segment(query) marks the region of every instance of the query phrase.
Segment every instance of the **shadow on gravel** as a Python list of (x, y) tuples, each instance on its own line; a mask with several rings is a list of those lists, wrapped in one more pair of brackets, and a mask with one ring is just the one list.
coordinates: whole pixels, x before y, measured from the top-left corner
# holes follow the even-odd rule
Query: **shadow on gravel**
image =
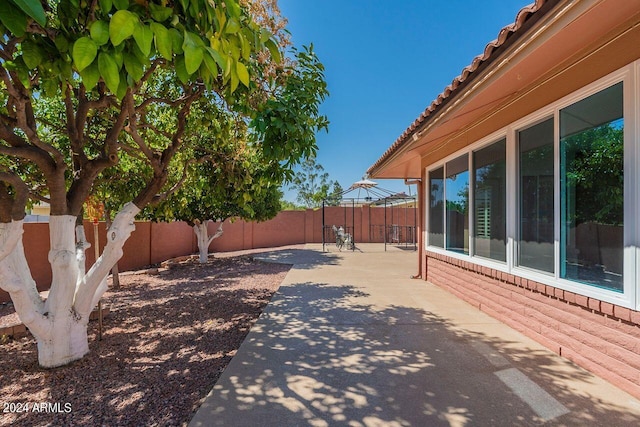
[[(216, 260), (204, 266), (188, 265), (168, 270), (156, 276), (134, 275), (123, 277), (121, 291), (112, 294), (109, 300), (112, 312), (104, 322), (103, 341), (96, 341), (97, 323), (90, 322), (90, 353), (83, 359), (61, 368), (45, 370), (38, 367), (35, 339), (27, 338), (0, 345), (0, 404), (13, 403), (32, 404), (28, 413), (0, 413), (0, 425), (43, 426), (73, 425), (77, 426), (182, 425), (190, 420), (201, 401), (211, 389), (288, 271), (289, 266), (252, 261), (249, 257)], [(36, 401), (60, 405), (45, 413), (34, 413), (31, 409)], [(65, 403), (70, 405), (71, 411), (65, 414)]]

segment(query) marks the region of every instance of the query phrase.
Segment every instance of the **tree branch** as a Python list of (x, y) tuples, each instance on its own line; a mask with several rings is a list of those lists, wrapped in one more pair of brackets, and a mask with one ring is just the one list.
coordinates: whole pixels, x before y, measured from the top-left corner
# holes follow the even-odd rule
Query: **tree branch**
[(36, 120), (31, 100), (31, 94), (22, 84), (17, 77), (12, 75), (10, 83), (17, 95), (13, 96), (17, 125), (25, 134), (30, 144), (50, 154), (57, 165), (60, 166), (64, 165), (64, 159), (62, 153), (56, 149), (51, 145), (43, 143), (38, 135)]
[(88, 160), (82, 146), (82, 142), (84, 130), (84, 120), (82, 124), (78, 123), (77, 117), (83, 117), (83, 112), (85, 119), (88, 112), (86, 108), (86, 98), (83, 90), (79, 93), (77, 97), (79, 101), (78, 110), (76, 114), (71, 95), (74, 91), (68, 82), (64, 95), (64, 100), (66, 119), (66, 131), (69, 138), (72, 154), (72, 161), (76, 170), (80, 169)]
[[(130, 120), (129, 125), (125, 126), (124, 130), (130, 135), (133, 140), (140, 149), (144, 155), (149, 161), (154, 169), (155, 171), (159, 166), (159, 160), (138, 132), (137, 127), (135, 120)], [(131, 111), (132, 115), (136, 112)]]
[(18, 242), (22, 238), (23, 230), (23, 220), (15, 220), (7, 223), (5, 222), (0, 223), (0, 242), (2, 243), (0, 247), (0, 261), (7, 257), (15, 248)]
[(211, 244), (211, 242), (219, 237), (223, 234), (223, 224), (225, 220), (226, 219), (223, 219), (220, 224), (215, 234), (211, 236), (208, 240), (207, 247)]
[(138, 128), (143, 129), (148, 129), (154, 132), (159, 135), (164, 137), (168, 139), (172, 139), (172, 135), (170, 133), (161, 130), (151, 124), (147, 123), (143, 123), (138, 126)]
[(46, 338), (50, 333), (51, 325), (45, 316), (38, 312), (38, 306), (36, 297), (31, 295), (24, 287), (19, 275), (15, 273), (12, 269), (4, 265), (7, 259), (0, 262), (0, 282), (2, 289), (9, 293), (12, 301), (21, 321), (27, 326), (32, 334), (37, 337)]
[(44, 304), (38, 293), (35, 282), (30, 274), (29, 269), (24, 253), (24, 248), (22, 244), (23, 226), (23, 220), (0, 224), (0, 288), (9, 293), (20, 318), (30, 329), (35, 334), (47, 333), (47, 320), (43, 315)]
[[(10, 215), (12, 220), (22, 220), (26, 214), (25, 209), (29, 193), (29, 189), (25, 182), (15, 173), (7, 172), (0, 172), (0, 181), (9, 184), (14, 190), (14, 195), (11, 199), (10, 203), (11, 207)], [(0, 195), (0, 199), (5, 199), (5, 194)]]
[(163, 150), (160, 159), (159, 168), (154, 168), (154, 175), (145, 188), (135, 197), (133, 202), (138, 206), (142, 208), (151, 203), (156, 203), (160, 201), (158, 193), (166, 183), (168, 167), (171, 160), (182, 144), (182, 137), (186, 128), (186, 118), (194, 101), (201, 96), (204, 90), (204, 86), (200, 85), (195, 88), (191, 94), (181, 97), (184, 101), (180, 110), (177, 115), (177, 126), (170, 143), (168, 147)]
[(74, 302), (74, 307), (77, 313), (83, 317), (88, 316), (93, 308), (92, 303), (98, 299), (101, 295), (95, 294), (103, 280), (107, 275), (115, 263), (122, 257), (124, 244), (135, 228), (134, 219), (137, 214), (141, 211), (136, 205), (130, 202), (125, 205), (116, 216), (107, 234), (107, 243), (102, 254), (87, 273), (82, 279), (79, 285)]
[(142, 87), (148, 80), (153, 74), (160, 65), (166, 64), (165, 60), (161, 58), (156, 58), (151, 64), (145, 72), (140, 80), (136, 84), (134, 90), (135, 93), (138, 93)]
[[(99, 174), (105, 169), (118, 163), (118, 150), (119, 146), (118, 139), (122, 131), (129, 116), (130, 106), (133, 102), (133, 96), (129, 88), (126, 94), (120, 105), (120, 110), (113, 124), (105, 136), (103, 144), (104, 150), (99, 157), (86, 161), (79, 172), (78, 176), (71, 185), (67, 194), (69, 211), (72, 215), (76, 215), (80, 213), (82, 205), (90, 193), (92, 185)], [(107, 97), (103, 93), (100, 97)]]

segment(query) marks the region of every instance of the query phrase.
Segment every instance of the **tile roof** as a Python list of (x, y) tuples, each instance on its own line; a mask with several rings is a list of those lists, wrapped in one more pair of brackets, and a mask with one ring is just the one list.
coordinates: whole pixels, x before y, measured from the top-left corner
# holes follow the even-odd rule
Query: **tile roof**
[(368, 169), (368, 173), (388, 160), (394, 154), (406, 143), (408, 142), (411, 136), (443, 103), (447, 99), (464, 83), (466, 82), (481, 65), (495, 59), (495, 52), (504, 45), (508, 38), (513, 34), (518, 32), (529, 18), (543, 7), (547, 3), (553, 3), (553, 0), (535, 0), (535, 2), (524, 7), (517, 13), (515, 22), (501, 29), (496, 39), (487, 44), (482, 54), (475, 57), (469, 66), (464, 68), (461, 74), (454, 79), (450, 85), (446, 87), (415, 121), (406, 129), (375, 163)]

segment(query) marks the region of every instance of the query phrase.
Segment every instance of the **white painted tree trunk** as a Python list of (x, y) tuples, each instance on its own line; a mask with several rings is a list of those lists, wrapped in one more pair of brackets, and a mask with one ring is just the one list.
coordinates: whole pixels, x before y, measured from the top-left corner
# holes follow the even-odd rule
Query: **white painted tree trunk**
[(84, 272), (84, 232), (78, 232), (78, 246), (76, 243), (75, 216), (50, 216), (50, 245), (49, 260), (52, 270), (52, 282), (48, 299), (43, 303), (38, 293), (27, 264), (22, 243), (23, 226), (12, 223), (0, 225), (0, 242), (7, 242), (13, 245), (12, 251), (0, 250), (0, 287), (9, 293), (19, 316), (37, 340), (39, 364), (44, 367), (53, 367), (60, 366), (81, 358), (88, 353), (87, 325), (91, 311), (106, 289), (106, 278), (110, 269), (122, 255), (123, 245), (135, 227), (133, 221), (135, 216), (140, 210), (130, 202), (116, 216), (107, 236), (107, 244), (102, 255), (87, 273)]
[(223, 221), (221, 221), (219, 226), (215, 234), (211, 236), (208, 235), (208, 224), (211, 220), (207, 220), (201, 223), (199, 220), (195, 220), (193, 228), (197, 238), (199, 253), (199, 263), (206, 263), (208, 259), (209, 247), (213, 240), (219, 237), (223, 234)]

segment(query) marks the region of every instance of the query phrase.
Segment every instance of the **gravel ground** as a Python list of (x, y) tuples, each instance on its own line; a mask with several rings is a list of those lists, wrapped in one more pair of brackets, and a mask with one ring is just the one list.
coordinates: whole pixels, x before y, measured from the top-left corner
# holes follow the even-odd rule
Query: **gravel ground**
[(253, 261), (248, 255), (229, 258), (216, 258), (203, 265), (189, 261), (154, 274), (130, 274), (121, 277), (121, 290), (107, 293), (105, 300), (112, 310), (105, 320), (103, 340), (97, 341), (97, 321), (92, 321), (89, 326), (90, 354), (66, 367), (44, 370), (38, 366), (35, 340), (30, 337), (0, 343), (0, 425), (49, 426), (103, 425), (160, 426), (186, 425), (227, 365), (288, 271), (290, 266)]

